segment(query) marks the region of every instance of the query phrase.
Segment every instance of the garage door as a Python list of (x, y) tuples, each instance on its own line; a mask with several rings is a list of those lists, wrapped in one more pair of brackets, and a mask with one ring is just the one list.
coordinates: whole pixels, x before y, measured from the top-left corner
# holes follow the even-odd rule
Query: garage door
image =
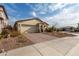
[(33, 25), (25, 25), (27, 26), (22, 26), (21, 29), (22, 32), (30, 32), (28, 33), (38, 32), (38, 27)]

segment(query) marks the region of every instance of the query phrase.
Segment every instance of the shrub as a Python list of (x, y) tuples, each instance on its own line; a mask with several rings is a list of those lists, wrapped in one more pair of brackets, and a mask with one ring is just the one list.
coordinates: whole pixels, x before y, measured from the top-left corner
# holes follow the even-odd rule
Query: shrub
[(57, 31), (58, 29), (54, 26), (50, 27), (46, 30), (49, 32)]
[(2, 37), (2, 35), (0, 35), (0, 40)]
[(13, 30), (11, 26), (8, 26), (4, 28), (3, 29), (0, 35), (0, 39), (3, 38), (8, 38), (10, 34), (10, 37), (15, 37), (21, 34), (17, 31)]
[(4, 35), (9, 33), (7, 29), (3, 29), (1, 33), (1, 35)]
[(11, 32), (10, 33), (10, 37), (15, 37), (21, 34), (17, 31), (13, 31)]
[(52, 32), (53, 30), (51, 27), (47, 29), (47, 32)]
[(5, 28), (8, 29), (9, 31), (13, 31), (11, 30), (13, 29), (11, 25), (9, 25)]
[(8, 29), (3, 29), (1, 33), (1, 37), (6, 38), (8, 37), (9, 31)]
[(0, 48), (0, 53), (2, 53), (2, 50)]

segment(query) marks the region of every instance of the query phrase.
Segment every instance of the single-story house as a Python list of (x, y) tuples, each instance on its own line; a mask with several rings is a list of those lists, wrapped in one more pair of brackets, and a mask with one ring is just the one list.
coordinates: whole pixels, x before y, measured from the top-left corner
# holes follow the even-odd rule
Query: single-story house
[(26, 33), (24, 32), (29, 33), (42, 32), (46, 31), (47, 27), (48, 29), (48, 24), (45, 22), (44, 22), (38, 18), (32, 18), (30, 19), (20, 20), (15, 22), (14, 27), (15, 29), (21, 33)]

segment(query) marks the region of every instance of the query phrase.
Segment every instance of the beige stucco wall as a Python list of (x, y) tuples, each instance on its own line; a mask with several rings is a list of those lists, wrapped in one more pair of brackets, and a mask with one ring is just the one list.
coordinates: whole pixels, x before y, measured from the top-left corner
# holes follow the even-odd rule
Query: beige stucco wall
[[(38, 20), (28, 20), (30, 21), (26, 21), (18, 22), (18, 31), (20, 31), (20, 33), (29, 32), (37, 32), (38, 31), (38, 27), (36, 26), (39, 22), (40, 23), (42, 22)], [(25, 24), (25, 26), (21, 26), (24, 25)]]
[(3, 8), (1, 6), (0, 9), (0, 17), (3, 17), (5, 25), (8, 25), (8, 21), (4, 12)]
[(0, 19), (0, 34), (2, 30), (2, 28), (3, 28), (8, 25), (8, 21), (4, 12), (3, 8), (1, 6), (0, 9), (0, 17), (4, 18), (3, 19), (3, 23), (2, 24)]

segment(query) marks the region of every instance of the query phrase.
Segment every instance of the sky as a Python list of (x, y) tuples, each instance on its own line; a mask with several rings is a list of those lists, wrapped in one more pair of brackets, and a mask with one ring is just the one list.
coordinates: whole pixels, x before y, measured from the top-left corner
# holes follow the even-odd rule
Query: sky
[(77, 27), (77, 25), (79, 22), (79, 4), (77, 3), (5, 3), (7, 4), (3, 4), (6, 10), (7, 14), (9, 18), (9, 23), (12, 25), (16, 22), (14, 21), (28, 19), (28, 18), (32, 18), (36, 17), (42, 19), (40, 20), (47, 22), (51, 27), (53, 25), (57, 27), (72, 26)]

